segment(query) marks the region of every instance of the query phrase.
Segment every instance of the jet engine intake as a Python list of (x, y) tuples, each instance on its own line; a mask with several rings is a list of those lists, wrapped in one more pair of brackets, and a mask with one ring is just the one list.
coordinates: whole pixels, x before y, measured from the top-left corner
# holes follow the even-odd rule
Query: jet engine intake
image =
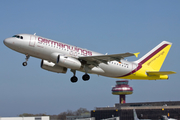
[(41, 63), (41, 68), (52, 72), (61, 73), (66, 73), (67, 72), (67, 68), (65, 67), (60, 66), (55, 64), (56, 63), (51, 62), (48, 62), (47, 60), (42, 60)]

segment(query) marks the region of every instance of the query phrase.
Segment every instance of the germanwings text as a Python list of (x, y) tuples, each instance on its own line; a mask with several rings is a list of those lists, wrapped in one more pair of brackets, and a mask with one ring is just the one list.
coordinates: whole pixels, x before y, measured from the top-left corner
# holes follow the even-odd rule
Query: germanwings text
[(54, 46), (57, 46), (61, 48), (67, 48), (65, 49), (77, 52), (81, 52), (81, 54), (83, 54), (85, 56), (92, 56), (92, 52), (87, 50), (72, 46), (58, 42), (50, 40), (44, 38), (38, 37), (38, 43), (42, 44), (43, 43), (50, 44)]

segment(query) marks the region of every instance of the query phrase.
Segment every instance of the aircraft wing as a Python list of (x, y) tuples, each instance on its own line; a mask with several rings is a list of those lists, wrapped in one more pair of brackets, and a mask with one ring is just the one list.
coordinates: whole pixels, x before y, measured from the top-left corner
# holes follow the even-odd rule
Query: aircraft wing
[(157, 76), (164, 75), (175, 74), (177, 72), (171, 71), (153, 71), (151, 72), (150, 70), (149, 72), (145, 72), (150, 76)]
[(105, 55), (92, 56), (80, 57), (78, 58), (85, 61), (90, 64), (92, 64), (96, 66), (98, 66), (99, 63), (103, 63), (107, 64), (108, 61), (113, 61), (114, 60), (119, 61), (124, 58), (127, 57), (134, 56), (138, 57), (138, 54), (140, 53), (122, 53), (124, 54), (119, 54)]

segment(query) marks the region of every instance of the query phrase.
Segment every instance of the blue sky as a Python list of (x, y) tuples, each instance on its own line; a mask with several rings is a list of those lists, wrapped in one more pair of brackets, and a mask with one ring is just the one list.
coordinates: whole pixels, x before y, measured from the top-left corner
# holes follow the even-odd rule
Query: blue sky
[[(40, 64), (41, 60), (36, 58), (30, 58), (27, 67), (23, 67), (21, 63), (25, 61), (25, 55), (15, 52), (8, 48), (3, 44), (3, 40), (16, 34), (21, 33), (37, 34), (37, 35), (74, 45), (101, 53), (115, 54), (129, 52), (140, 52), (139, 58), (153, 48), (162, 41), (165, 40), (173, 43), (168, 55), (161, 69), (163, 71), (172, 70), (178, 73), (170, 76), (169, 80), (150, 81), (132, 80), (129, 81), (129, 85), (133, 87), (135, 93), (127, 96), (127, 102), (141, 102), (164, 101), (179, 101), (180, 97), (178, 93), (180, 90), (179, 72), (180, 72), (179, 64), (180, 54), (179, 56), (180, 46), (180, 0), (175, 0), (171, 1), (167, 0), (141, 0), (137, 1), (129, 0), (130, 1), (118, 0), (111, 1), (105, 0), (101, 0), (97, 1), (93, 0), (89, 1), (77, 0), (62, 1), (58, 0), (49, 1), (45, 0), (37, 0), (25, 1), (19, 0), (13, 1), (7, 0), (5, 1), (0, 1), (0, 13), (1, 17), (0, 22), (0, 46), (1, 50), (0, 79), (0, 110), (0, 116), (17, 116), (23, 113), (31, 113), (36, 114), (40, 113), (53, 114), (58, 114), (67, 110), (76, 110), (81, 107), (92, 110), (96, 107), (114, 106), (119, 100), (118, 96), (112, 95), (111, 92), (112, 86), (115, 86), (116, 79), (99, 76), (95, 75), (91, 75), (91, 79), (87, 82), (84, 82), (81, 78), (83, 73), (77, 71), (78, 82), (74, 84), (70, 82), (70, 78), (73, 74), (69, 71), (65, 74), (58, 74), (46, 71), (40, 68)], [(128, 58), (131, 61), (138, 59), (134, 57)]]

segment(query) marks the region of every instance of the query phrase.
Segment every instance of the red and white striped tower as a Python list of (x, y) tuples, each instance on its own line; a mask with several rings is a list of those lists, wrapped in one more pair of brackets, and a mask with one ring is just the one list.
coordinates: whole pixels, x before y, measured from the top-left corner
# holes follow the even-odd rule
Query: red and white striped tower
[(120, 81), (116, 81), (116, 86), (112, 88), (112, 94), (115, 95), (119, 95), (119, 103), (121, 104), (126, 103), (126, 95), (132, 94), (133, 92), (133, 88), (128, 85), (128, 80), (124, 80)]

